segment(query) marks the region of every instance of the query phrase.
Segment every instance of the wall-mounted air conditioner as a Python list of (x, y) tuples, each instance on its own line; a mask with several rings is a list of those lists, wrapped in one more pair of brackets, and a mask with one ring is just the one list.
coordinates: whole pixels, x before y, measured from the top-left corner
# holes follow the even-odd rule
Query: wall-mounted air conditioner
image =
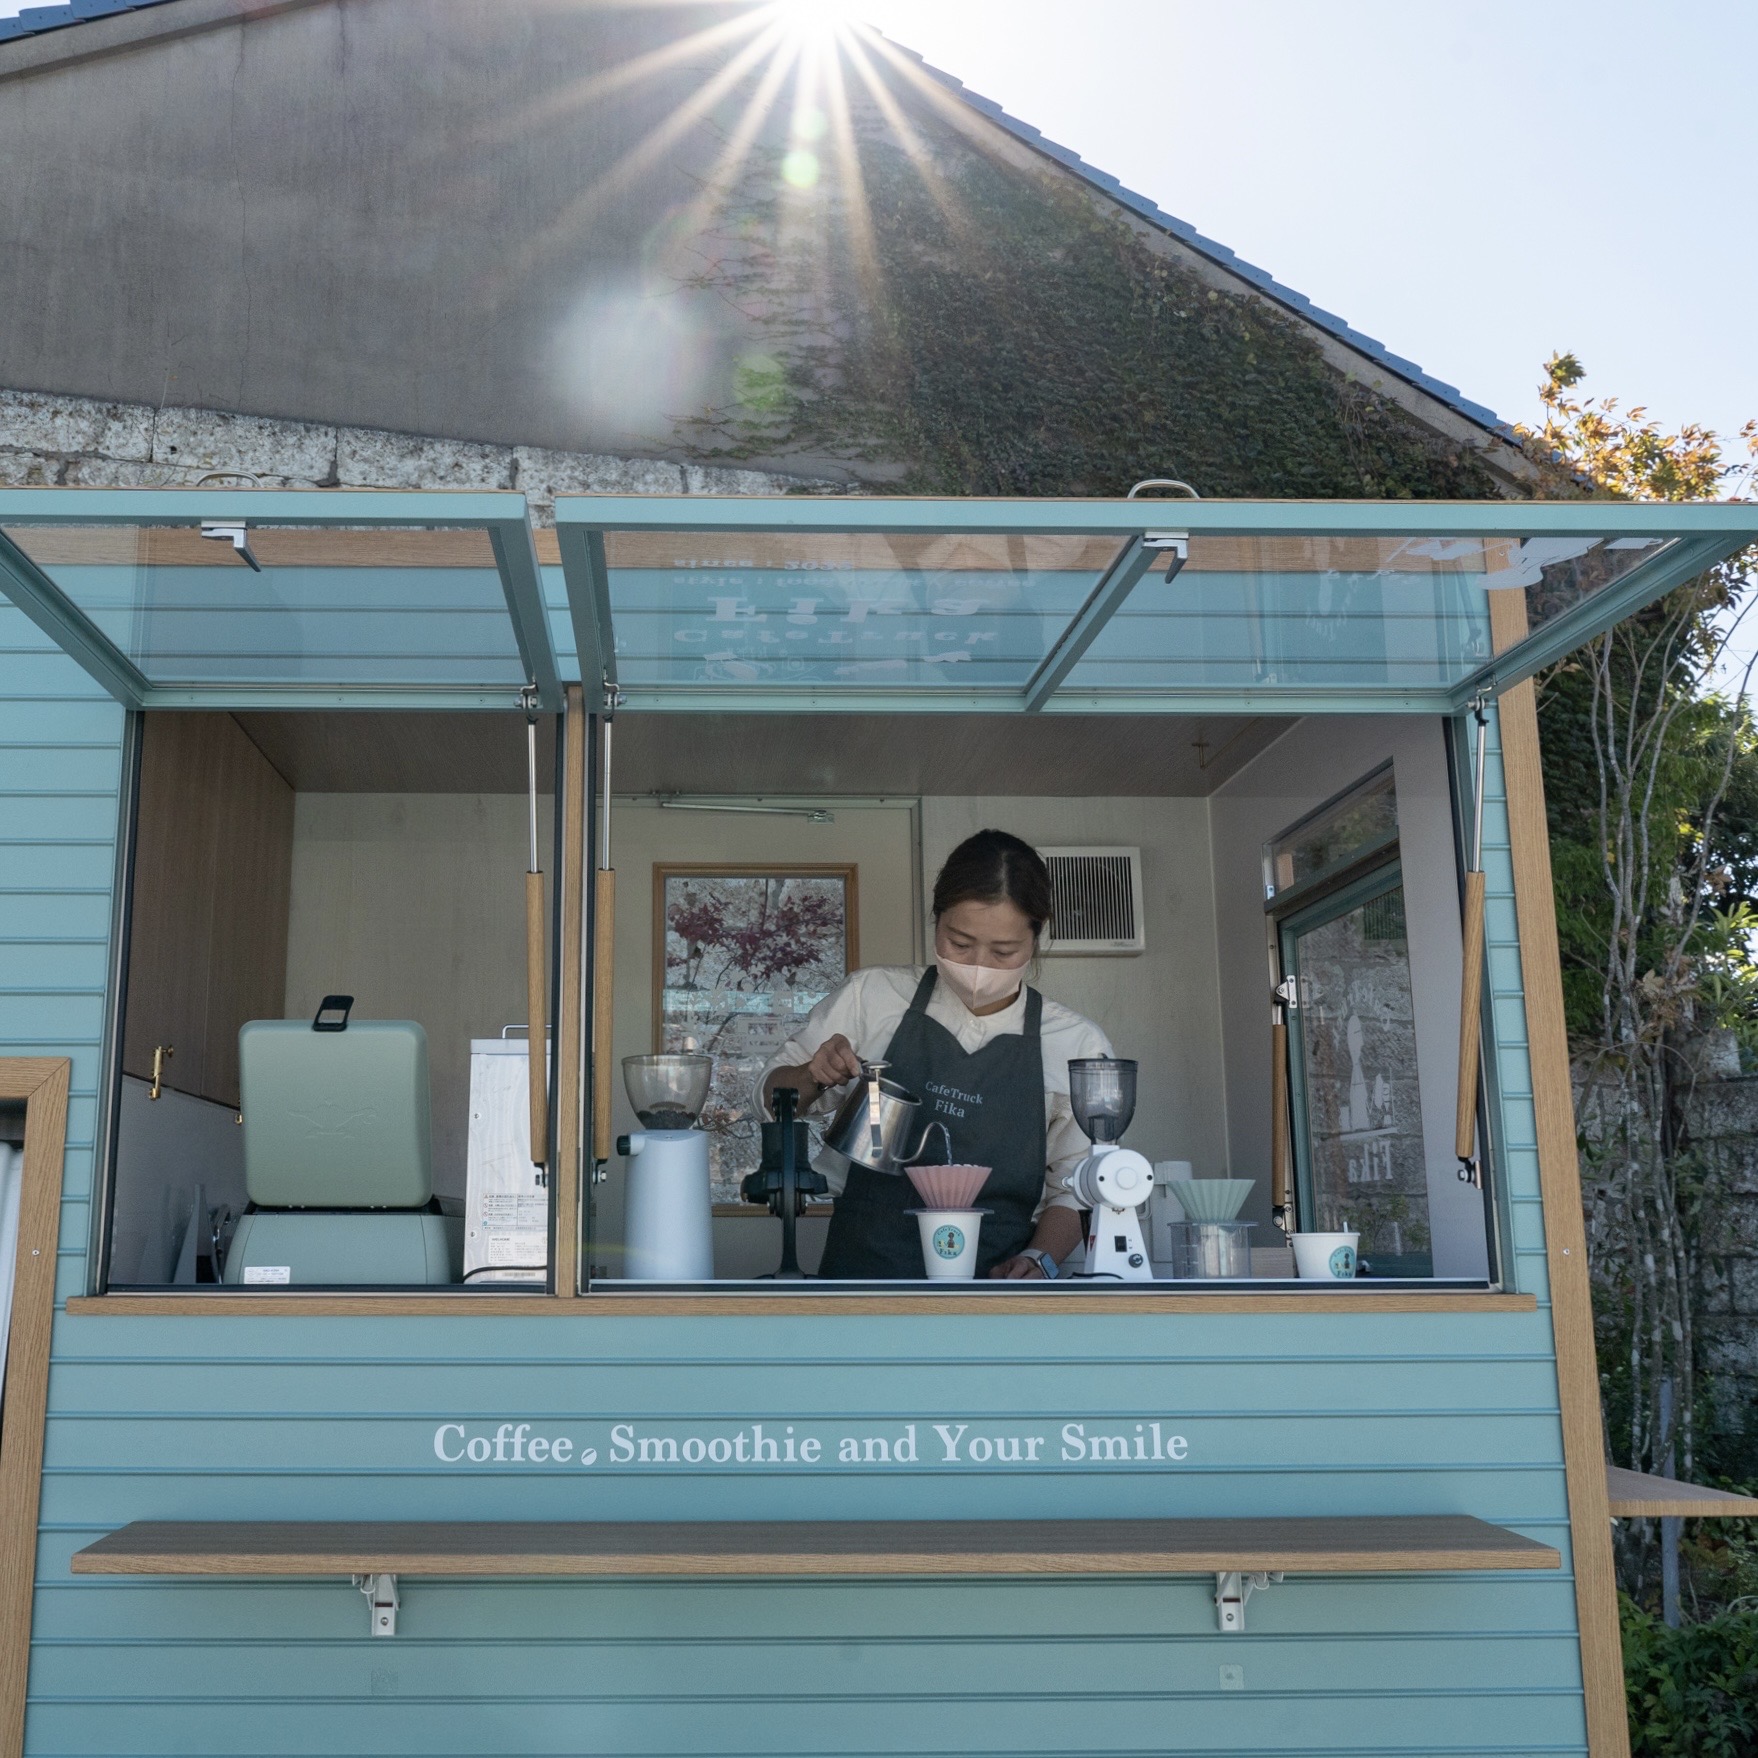
[(1043, 950), (1048, 955), (1092, 955), (1137, 954), (1146, 949), (1140, 849), (1132, 847), (1041, 848), (1050, 873), (1054, 913), (1049, 939)]

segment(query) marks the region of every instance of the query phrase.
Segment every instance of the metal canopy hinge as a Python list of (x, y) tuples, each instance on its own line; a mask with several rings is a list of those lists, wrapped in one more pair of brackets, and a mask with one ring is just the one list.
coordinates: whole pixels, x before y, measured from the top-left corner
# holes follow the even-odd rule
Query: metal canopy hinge
[(1243, 1633), (1245, 1628), (1245, 1606), (1253, 1591), (1261, 1591), (1284, 1580), (1284, 1571), (1221, 1571), (1216, 1574), (1215, 1600), (1218, 1630), (1223, 1633)]
[(243, 522), (203, 520), (200, 527), (200, 536), (205, 539), (228, 543), (251, 570), (260, 573), (263, 568), (249, 547), (247, 526)]
[(1145, 533), (1142, 540), (1144, 549), (1163, 555), (1167, 563), (1163, 581), (1170, 584), (1189, 558), (1189, 532), (1154, 531)]
[(353, 1574), (352, 1582), (368, 1599), (370, 1614), (370, 1634), (375, 1637), (391, 1637), (396, 1635), (399, 1604), (398, 1577), (393, 1573)]

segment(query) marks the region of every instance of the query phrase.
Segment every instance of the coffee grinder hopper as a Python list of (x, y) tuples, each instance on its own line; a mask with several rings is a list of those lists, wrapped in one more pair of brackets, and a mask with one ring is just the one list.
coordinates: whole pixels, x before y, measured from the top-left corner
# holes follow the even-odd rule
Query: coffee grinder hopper
[(707, 1101), (713, 1074), (713, 1058), (704, 1054), (674, 1053), (670, 1054), (630, 1056), (623, 1059), (624, 1080), (630, 1103), (643, 1127), (651, 1131), (686, 1131), (695, 1128)]
[(1134, 1061), (1114, 1058), (1073, 1059), (1068, 1063), (1071, 1110), (1077, 1124), (1096, 1146), (1118, 1143), (1129, 1126), (1135, 1109), (1138, 1064)]

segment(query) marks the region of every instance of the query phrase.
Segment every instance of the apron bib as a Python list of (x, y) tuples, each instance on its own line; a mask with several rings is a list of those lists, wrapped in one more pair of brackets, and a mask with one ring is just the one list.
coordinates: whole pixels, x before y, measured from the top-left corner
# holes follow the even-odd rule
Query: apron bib
[[(978, 1242), (978, 1276), (1028, 1244), (1034, 1230), (1033, 1215), (1043, 1195), (1047, 1155), (1044, 1077), (1040, 1036), (1043, 997), (1028, 986), (1023, 1032), (997, 1036), (974, 1052), (965, 1051), (953, 1034), (926, 1013), (938, 973), (929, 967), (886, 1052), (887, 1076), (923, 1098), (916, 1129), (938, 1120), (950, 1132), (953, 1162), (986, 1165), (993, 1169), (975, 1205), (985, 1210)], [(881, 1174), (856, 1164), (835, 1206), (818, 1275), (825, 1279), (924, 1279), (919, 1229), (911, 1210), (922, 1203), (906, 1175)], [(936, 1131), (929, 1158), (942, 1146)]]

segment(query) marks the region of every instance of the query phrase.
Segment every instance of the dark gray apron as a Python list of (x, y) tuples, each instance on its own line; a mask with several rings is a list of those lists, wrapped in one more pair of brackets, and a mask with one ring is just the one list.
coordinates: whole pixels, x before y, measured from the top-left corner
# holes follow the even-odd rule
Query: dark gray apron
[[(1033, 1237), (1033, 1215), (1044, 1192), (1047, 1154), (1044, 1075), (1040, 1037), (1042, 996), (1028, 986), (1023, 1032), (999, 1035), (972, 1053), (926, 1012), (938, 975), (929, 967), (885, 1054), (887, 1078), (920, 1095), (924, 1103), (916, 1123), (943, 1122), (952, 1138), (952, 1161), (994, 1168), (975, 1204), (986, 1211), (979, 1234), (978, 1275), (1022, 1249)], [(909, 1210), (922, 1205), (908, 1176), (883, 1174), (855, 1164), (832, 1216), (818, 1276), (833, 1279), (920, 1279), (924, 1277), (919, 1228)], [(936, 1131), (926, 1160), (939, 1160), (941, 1144)]]

